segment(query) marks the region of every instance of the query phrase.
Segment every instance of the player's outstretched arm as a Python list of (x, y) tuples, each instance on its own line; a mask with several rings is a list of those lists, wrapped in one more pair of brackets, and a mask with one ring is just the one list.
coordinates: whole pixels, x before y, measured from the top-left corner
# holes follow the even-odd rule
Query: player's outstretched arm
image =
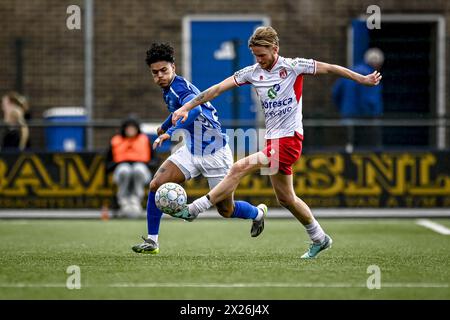
[(215, 98), (224, 92), (236, 86), (233, 75), (228, 78), (217, 84), (212, 86), (199, 94), (187, 103), (173, 113), (172, 118), (172, 123), (174, 124), (181, 118), (184, 123), (188, 117), (189, 111), (199, 105), (209, 101)]
[(382, 77), (380, 73), (376, 71), (368, 75), (362, 75), (344, 67), (337, 65), (316, 61), (316, 74), (326, 74), (330, 73), (353, 80), (361, 84), (369, 86), (373, 86), (378, 85)]

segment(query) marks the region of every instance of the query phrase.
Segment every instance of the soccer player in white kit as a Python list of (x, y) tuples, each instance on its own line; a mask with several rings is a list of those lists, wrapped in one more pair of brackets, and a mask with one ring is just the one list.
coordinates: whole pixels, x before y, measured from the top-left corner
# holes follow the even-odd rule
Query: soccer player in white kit
[(277, 33), (271, 26), (258, 27), (249, 40), (249, 47), (256, 59), (257, 63), (238, 71), (232, 76), (209, 88), (173, 113), (172, 121), (187, 119), (189, 111), (198, 105), (213, 99), (225, 91), (235, 87), (247, 84), (253, 85), (260, 99), (265, 116), (266, 132), (266, 147), (262, 150), (236, 162), (223, 180), (205, 196), (198, 199), (184, 208), (181, 214), (187, 217), (194, 218), (200, 213), (232, 194), (238, 186), (240, 179), (252, 171), (265, 167), (274, 168), (277, 173), (269, 176), (280, 205), (288, 209), (305, 228), (312, 242), (308, 250), (300, 257), (304, 259), (314, 258), (322, 251), (331, 247), (332, 241), (331, 237), (325, 233), (315, 218), (306, 203), (296, 196), (293, 185), (292, 166), (299, 158), (301, 154), (303, 137), (302, 114), (302, 86), (304, 75), (315, 75), (331, 73), (347, 78), (368, 86), (378, 85), (382, 77), (379, 72), (375, 71), (368, 75), (361, 75), (341, 66), (316, 61), (312, 59), (296, 58), (285, 58), (279, 55), (279, 42)]

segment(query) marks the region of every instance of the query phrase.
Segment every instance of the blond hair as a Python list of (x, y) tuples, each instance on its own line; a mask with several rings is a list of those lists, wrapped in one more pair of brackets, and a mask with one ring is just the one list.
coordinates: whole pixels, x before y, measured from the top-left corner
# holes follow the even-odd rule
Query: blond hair
[(22, 95), (14, 91), (10, 91), (3, 96), (6, 97), (7, 97), (11, 103), (21, 108), (25, 112), (29, 111), (29, 106), (28, 101), (25, 96)]
[(250, 38), (248, 42), (248, 46), (250, 47), (255, 46), (259, 46), (268, 47), (279, 46), (279, 39), (277, 33), (275, 29), (269, 26), (261, 26), (256, 29)]

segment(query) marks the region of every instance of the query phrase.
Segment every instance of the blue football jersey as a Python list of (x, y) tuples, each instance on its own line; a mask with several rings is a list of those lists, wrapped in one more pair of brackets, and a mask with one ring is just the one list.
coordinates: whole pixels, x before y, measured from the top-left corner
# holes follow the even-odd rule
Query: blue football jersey
[[(227, 144), (227, 135), (221, 132), (221, 125), (218, 119), (217, 111), (211, 103), (207, 102), (192, 109), (189, 113), (188, 119), (183, 123), (179, 120), (175, 126), (171, 126), (171, 114), (163, 125), (163, 129), (171, 136), (180, 134), (184, 135), (186, 144), (188, 148), (193, 155), (203, 155), (213, 153), (223, 147)], [(191, 100), (201, 92), (191, 83), (184, 78), (176, 75), (169, 87), (163, 89), (163, 98), (170, 112), (172, 113)]]

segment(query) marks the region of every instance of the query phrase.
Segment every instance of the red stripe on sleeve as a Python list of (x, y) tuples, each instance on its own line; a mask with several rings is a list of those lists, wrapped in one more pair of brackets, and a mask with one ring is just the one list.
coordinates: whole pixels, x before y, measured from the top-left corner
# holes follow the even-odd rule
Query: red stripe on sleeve
[(298, 75), (294, 84), (294, 90), (296, 97), (297, 103), (298, 103), (302, 95), (303, 77), (304, 76), (300, 75), (299, 76)]

